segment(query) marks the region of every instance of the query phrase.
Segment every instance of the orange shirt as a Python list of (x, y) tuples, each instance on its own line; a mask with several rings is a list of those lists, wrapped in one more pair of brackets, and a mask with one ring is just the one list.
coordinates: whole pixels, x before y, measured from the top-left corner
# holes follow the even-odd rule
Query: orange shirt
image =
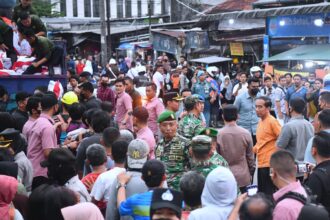
[(260, 120), (258, 124), (256, 134), (257, 142), (255, 146), (253, 148), (254, 153), (258, 154), (257, 155), (258, 164), (258, 168), (269, 167), (270, 167), (270, 158), (272, 154), (276, 151), (276, 141), (281, 131), (281, 126), (278, 121), (278, 120), (269, 114), (264, 120)]

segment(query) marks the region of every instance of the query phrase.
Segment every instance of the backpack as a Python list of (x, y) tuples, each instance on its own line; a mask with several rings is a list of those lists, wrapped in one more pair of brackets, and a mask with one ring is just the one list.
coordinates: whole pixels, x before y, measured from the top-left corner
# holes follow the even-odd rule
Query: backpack
[(278, 203), (283, 200), (289, 198), (298, 201), (303, 204), (303, 206), (301, 210), (297, 219), (298, 220), (309, 220), (313, 219), (322, 220), (327, 220), (329, 219), (329, 215), (326, 209), (321, 205), (315, 203), (313, 197), (308, 195), (307, 198), (303, 195), (299, 193), (291, 191), (285, 194), (277, 200), (277, 204)]

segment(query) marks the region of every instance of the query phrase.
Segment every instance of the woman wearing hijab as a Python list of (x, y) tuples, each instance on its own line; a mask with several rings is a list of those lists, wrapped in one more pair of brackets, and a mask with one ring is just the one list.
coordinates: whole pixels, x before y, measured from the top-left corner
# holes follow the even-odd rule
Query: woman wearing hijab
[(97, 220), (104, 220), (104, 218), (101, 213), (98, 207), (92, 203), (86, 202), (84, 203), (79, 203), (75, 205), (67, 207), (61, 209), (62, 217), (63, 215), (64, 220), (92, 220), (90, 219)]
[(228, 217), (233, 208), (233, 206), (237, 196), (237, 184), (235, 178), (230, 170), (227, 168), (221, 166), (213, 170), (208, 176), (207, 176), (201, 199), (202, 203), (202, 208), (192, 211), (189, 217), (189, 220), (201, 220), (208, 219), (227, 220)]
[(231, 104), (233, 103), (233, 99), (232, 95), (233, 91), (233, 86), (229, 76), (227, 74), (224, 78), (224, 82), (221, 84), (220, 89), (222, 97), (221, 100), (221, 104)]
[(16, 194), (18, 186), (18, 182), (15, 178), (10, 176), (0, 175), (0, 181), (1, 185), (0, 190), (0, 219), (3, 220), (13, 220), (11, 219), (18, 220), (23, 220), (23, 218), (19, 212), (20, 211), (16, 210), (12, 204), (12, 200), (13, 200)]

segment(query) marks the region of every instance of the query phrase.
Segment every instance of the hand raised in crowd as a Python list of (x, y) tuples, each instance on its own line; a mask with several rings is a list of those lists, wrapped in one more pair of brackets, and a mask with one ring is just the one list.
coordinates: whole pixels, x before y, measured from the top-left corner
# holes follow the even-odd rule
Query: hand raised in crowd
[(119, 183), (124, 185), (128, 183), (131, 178), (131, 175), (130, 175), (125, 172), (120, 173), (117, 177), (117, 179)]
[(4, 43), (2, 44), (0, 44), (0, 49), (4, 51), (9, 49)]

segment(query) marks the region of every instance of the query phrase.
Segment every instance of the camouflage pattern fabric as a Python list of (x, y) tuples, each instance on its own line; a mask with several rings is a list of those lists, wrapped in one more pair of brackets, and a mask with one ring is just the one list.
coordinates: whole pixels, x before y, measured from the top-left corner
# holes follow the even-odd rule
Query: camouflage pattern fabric
[(212, 157), (205, 161), (197, 161), (193, 159), (190, 160), (190, 163), (191, 169), (200, 173), (206, 178), (208, 174), (219, 166), (223, 166), (224, 167), (229, 168), (227, 161), (220, 155), (218, 153), (214, 152), (212, 156)]
[(178, 128), (178, 133), (184, 137), (188, 139), (192, 139), (195, 136), (202, 132), (202, 131), (205, 127), (202, 125), (202, 121), (193, 114), (191, 113), (189, 113), (189, 114), (185, 116), (180, 120)]
[(189, 166), (188, 149), (190, 143), (189, 140), (177, 134), (171, 141), (165, 142), (164, 138), (160, 140), (156, 148), (156, 158), (164, 163), (166, 167), (166, 174), (168, 187), (179, 191), (179, 183), (180, 179)]

